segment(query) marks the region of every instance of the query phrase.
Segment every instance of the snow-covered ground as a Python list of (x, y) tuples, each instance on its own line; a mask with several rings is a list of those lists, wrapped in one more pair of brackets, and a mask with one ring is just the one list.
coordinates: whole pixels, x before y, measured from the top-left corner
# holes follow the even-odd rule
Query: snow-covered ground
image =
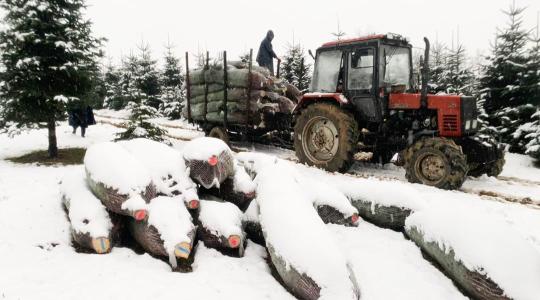
[[(83, 166), (52, 167), (13, 164), (2, 159), (46, 148), (47, 142), (45, 130), (34, 130), (11, 139), (0, 134), (0, 299), (145, 299), (191, 298), (196, 299), (287, 299), (293, 298), (272, 276), (266, 262), (266, 253), (263, 247), (250, 243), (243, 258), (228, 257), (199, 244), (192, 274), (172, 273), (167, 263), (125, 248), (116, 248), (108, 255), (78, 254), (70, 246), (69, 224), (62, 209), (58, 182), (65, 176), (76, 176), (82, 172)], [(509, 203), (510, 196), (518, 198), (528, 197), (534, 202), (540, 203), (540, 170), (532, 167), (532, 161), (526, 156), (510, 154), (501, 179), (487, 178), (469, 179), (461, 191), (442, 191), (428, 187), (406, 183), (401, 169), (389, 166), (357, 165), (354, 170), (360, 177), (327, 173), (290, 162), (300, 172), (336, 185), (344, 192), (364, 192), (375, 199), (390, 195), (400, 201), (419, 196), (414, 206), (420, 211), (427, 206), (441, 206), (437, 211), (447, 210), (448, 214), (457, 214), (464, 210), (481, 213), (483, 217), (514, 234), (508, 241), (517, 241), (529, 247), (536, 259), (540, 254), (540, 210), (535, 206)], [(327, 226), (353, 268), (364, 299), (463, 299), (464, 297), (448, 278), (425, 259), (414, 243), (406, 239), (402, 234), (361, 222), (360, 227)], [(112, 140), (119, 128), (105, 123), (123, 122), (126, 115), (110, 114), (106, 119), (101, 111), (97, 121), (108, 121), (89, 128), (86, 139), (71, 134), (71, 128), (64, 124), (58, 128), (59, 147), (87, 147), (95, 143)], [(168, 130), (181, 130), (183, 135), (180, 140), (173, 140), (174, 148), (181, 149), (188, 138), (202, 135), (185, 124), (162, 120), (160, 124)], [(294, 161), (294, 152), (266, 146), (250, 145), (241, 150), (261, 152)], [(481, 191), (492, 191), (496, 196), (478, 196)], [(463, 257), (473, 257), (466, 246), (462, 251)], [(497, 237), (497, 232), (487, 232), (490, 241)], [(528, 257), (515, 257), (522, 264)], [(453, 236), (457, 243), (468, 240)], [(383, 192), (374, 187), (387, 188)], [(513, 268), (507, 272), (520, 272)]]

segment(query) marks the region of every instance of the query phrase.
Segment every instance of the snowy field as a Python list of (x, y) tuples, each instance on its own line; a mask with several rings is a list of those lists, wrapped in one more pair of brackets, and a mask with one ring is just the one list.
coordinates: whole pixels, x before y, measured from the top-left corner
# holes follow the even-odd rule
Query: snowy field
[[(140, 255), (127, 248), (115, 248), (110, 255), (78, 254), (71, 248), (69, 224), (62, 209), (58, 183), (61, 177), (82, 172), (84, 166), (52, 167), (13, 164), (3, 159), (46, 148), (47, 143), (45, 130), (34, 130), (11, 139), (0, 134), (0, 299), (252, 299), (288, 299), (293, 298), (272, 276), (266, 262), (266, 250), (250, 241), (244, 258), (230, 258), (199, 244), (192, 274), (172, 273), (168, 264), (146, 254)], [(487, 274), (499, 280), (520, 299), (538, 299), (535, 289), (526, 282), (540, 278), (540, 169), (535, 169), (529, 157), (508, 154), (506, 166), (501, 179), (489, 178), (469, 179), (460, 191), (443, 191), (428, 187), (406, 183), (402, 169), (389, 166), (357, 165), (352, 175), (331, 174), (296, 164), (292, 152), (271, 147), (243, 145), (255, 156), (265, 154), (274, 155), (285, 160), (301, 173), (333, 184), (347, 195), (358, 193), (381, 202), (388, 201), (419, 211), (411, 223), (432, 229), (431, 239), (456, 246), (462, 260), (473, 266), (481, 262)], [(363, 299), (465, 299), (463, 295), (446, 276), (423, 257), (419, 248), (402, 234), (362, 222), (358, 227), (328, 226), (339, 247), (353, 267)], [(85, 139), (71, 133), (71, 128), (64, 123), (58, 129), (59, 148), (86, 147), (98, 142), (112, 140), (125, 120), (126, 114), (100, 111), (96, 115), (101, 124), (90, 127)], [(182, 149), (185, 140), (202, 135), (187, 124), (162, 120), (155, 120), (167, 130), (175, 148)], [(456, 222), (454, 229), (432, 222), (433, 218)], [(512, 262), (500, 260), (513, 252), (515, 256)]]

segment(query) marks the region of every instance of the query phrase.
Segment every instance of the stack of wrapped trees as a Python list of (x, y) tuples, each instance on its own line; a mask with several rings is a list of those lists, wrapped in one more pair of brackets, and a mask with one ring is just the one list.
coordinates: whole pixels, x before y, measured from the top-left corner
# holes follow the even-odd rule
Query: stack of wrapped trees
[[(228, 64), (226, 72), (222, 65), (214, 65), (190, 72), (189, 76), (190, 102), (191, 117), (196, 121), (206, 121), (220, 123), (224, 121), (225, 110), (227, 111), (227, 120), (232, 123), (241, 124), (248, 124), (264, 126), (264, 115), (287, 114), (291, 113), (301, 94), (297, 88), (281, 80), (270, 75), (267, 69), (253, 66), (251, 72), (245, 63), (235, 62)], [(184, 110), (184, 116), (188, 117), (187, 105)], [(225, 109), (225, 100), (227, 104)]]

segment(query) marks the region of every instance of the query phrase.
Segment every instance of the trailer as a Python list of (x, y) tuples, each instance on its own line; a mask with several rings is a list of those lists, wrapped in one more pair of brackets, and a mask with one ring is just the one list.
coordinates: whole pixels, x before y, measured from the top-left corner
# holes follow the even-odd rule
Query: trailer
[[(247, 85), (247, 97), (244, 104), (246, 108), (244, 121), (230, 120), (228, 107), (230, 99), (228, 90), (231, 88), (229, 81), (230, 64), (227, 58), (227, 51), (222, 51), (223, 89), (223, 100), (221, 104), (223, 111), (222, 117), (218, 120), (214, 119), (211, 120), (206, 117), (209, 111), (209, 97), (210, 91), (208, 82), (204, 81), (204, 93), (203, 118), (193, 118), (193, 101), (189, 52), (185, 54), (186, 67), (187, 101), (185, 117), (188, 119), (189, 123), (197, 125), (205, 132), (206, 136), (218, 138), (229, 144), (231, 141), (252, 142), (268, 144), (272, 144), (281, 147), (293, 149), (293, 132), (291, 131), (293, 118), (292, 109), (290, 113), (261, 111), (254, 112), (250, 108), (258, 102), (252, 96), (253, 88), (253, 49), (250, 49), (249, 60), (247, 63), (248, 80)], [(205, 55), (203, 70), (210, 71), (210, 58), (208, 50)], [(278, 64), (277, 78), (278, 80), (280, 69)], [(298, 99), (289, 99), (296, 103)]]

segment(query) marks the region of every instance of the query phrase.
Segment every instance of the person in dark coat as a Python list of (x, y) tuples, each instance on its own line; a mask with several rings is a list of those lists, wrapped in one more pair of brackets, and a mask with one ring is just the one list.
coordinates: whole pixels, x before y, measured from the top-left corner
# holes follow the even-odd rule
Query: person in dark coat
[(68, 119), (69, 125), (73, 127), (73, 134), (75, 134), (78, 127), (81, 127), (81, 136), (85, 138), (86, 129), (88, 126), (96, 124), (92, 108), (88, 105), (86, 108), (82, 107), (77, 107), (72, 109), (68, 111)]
[(280, 64), (280, 59), (273, 50), (272, 41), (274, 37), (274, 34), (272, 30), (269, 30), (265, 38), (261, 43), (256, 60), (260, 67), (265, 67), (270, 71), (273, 76), (274, 74), (273, 59), (276, 58)]

